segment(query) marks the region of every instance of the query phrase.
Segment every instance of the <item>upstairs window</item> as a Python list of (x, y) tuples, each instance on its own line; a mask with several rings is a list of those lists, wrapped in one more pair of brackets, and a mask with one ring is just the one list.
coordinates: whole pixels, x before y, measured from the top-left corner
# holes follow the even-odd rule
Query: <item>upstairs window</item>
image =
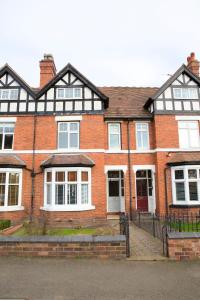
[(17, 89), (0, 89), (0, 100), (17, 100), (18, 98), (19, 90)]
[(175, 99), (198, 99), (198, 92), (197, 88), (173, 88), (174, 96)]
[(56, 97), (58, 99), (71, 99), (75, 98), (76, 99), (80, 99), (82, 96), (82, 89), (80, 88), (57, 88), (57, 92)]
[(0, 123), (0, 150), (12, 149), (13, 147), (14, 129), (14, 124), (10, 123)]
[(180, 148), (196, 148), (200, 147), (200, 140), (199, 129), (199, 125), (198, 121), (179, 121), (178, 125), (179, 135), (179, 144)]
[(118, 150), (116, 149), (121, 149), (121, 134), (120, 123), (109, 123), (108, 126), (109, 143), (109, 149), (113, 149)]
[(58, 125), (58, 148), (61, 149), (78, 149), (79, 147), (79, 122), (59, 122)]
[(144, 150), (149, 149), (149, 124), (147, 123), (136, 123), (136, 148), (140, 150)]

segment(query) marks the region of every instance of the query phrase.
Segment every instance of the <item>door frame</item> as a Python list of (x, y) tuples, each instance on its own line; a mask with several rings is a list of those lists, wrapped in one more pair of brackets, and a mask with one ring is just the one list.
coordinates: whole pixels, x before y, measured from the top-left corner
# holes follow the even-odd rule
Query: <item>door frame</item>
[(137, 191), (136, 176), (136, 172), (140, 170), (151, 170), (152, 174), (152, 183), (153, 191), (152, 195), (153, 201), (153, 207), (150, 211), (149, 208), (151, 207), (150, 203), (149, 194), (148, 197), (148, 212), (155, 213), (156, 207), (156, 201), (155, 184), (155, 165), (134, 165), (133, 168), (134, 173), (135, 189), (135, 199), (136, 211), (137, 209)]

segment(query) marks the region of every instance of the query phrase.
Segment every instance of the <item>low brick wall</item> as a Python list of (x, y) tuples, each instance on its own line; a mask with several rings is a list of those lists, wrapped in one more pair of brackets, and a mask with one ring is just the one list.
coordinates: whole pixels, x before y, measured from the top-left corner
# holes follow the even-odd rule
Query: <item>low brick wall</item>
[(0, 236), (0, 256), (9, 256), (13, 255), (20, 256), (36, 256), (59, 257), (90, 257), (113, 258), (122, 258), (126, 256), (126, 245), (125, 236), (121, 235), (114, 236), (67, 236), (63, 237), (49, 236), (16, 237), (12, 236)]
[(191, 260), (200, 259), (200, 233), (190, 232), (173, 232), (169, 233), (168, 234), (168, 250), (169, 258), (174, 259), (179, 261), (182, 260)]

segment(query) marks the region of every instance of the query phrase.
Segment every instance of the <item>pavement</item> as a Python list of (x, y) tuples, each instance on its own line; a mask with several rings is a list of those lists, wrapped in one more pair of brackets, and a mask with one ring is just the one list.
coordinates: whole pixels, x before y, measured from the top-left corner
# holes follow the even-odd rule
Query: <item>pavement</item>
[(200, 285), (199, 281), (200, 275), (200, 261), (192, 262), (175, 262), (169, 261), (145, 262), (141, 262), (122, 260), (73, 259), (55, 258), (32, 258), (10, 257), (0, 257), (0, 298), (5, 299), (19, 298), (33, 300), (75, 300), (79, 299), (83, 300), (88, 299), (96, 300), (141, 299), (147, 300), (156, 299), (180, 299), (178, 300), (200, 299)]
[(161, 240), (152, 236), (152, 235), (142, 229), (131, 223), (129, 227), (130, 233), (130, 249), (131, 255), (130, 260), (148, 260), (152, 261), (157, 260), (166, 260), (167, 258), (163, 256), (163, 251), (162, 247), (163, 247)]

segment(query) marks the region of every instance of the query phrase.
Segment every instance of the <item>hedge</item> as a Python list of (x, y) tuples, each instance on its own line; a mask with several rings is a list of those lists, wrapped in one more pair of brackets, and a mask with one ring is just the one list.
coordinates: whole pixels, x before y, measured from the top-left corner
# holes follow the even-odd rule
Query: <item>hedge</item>
[(7, 228), (11, 226), (11, 220), (0, 220), (0, 230), (6, 229)]

